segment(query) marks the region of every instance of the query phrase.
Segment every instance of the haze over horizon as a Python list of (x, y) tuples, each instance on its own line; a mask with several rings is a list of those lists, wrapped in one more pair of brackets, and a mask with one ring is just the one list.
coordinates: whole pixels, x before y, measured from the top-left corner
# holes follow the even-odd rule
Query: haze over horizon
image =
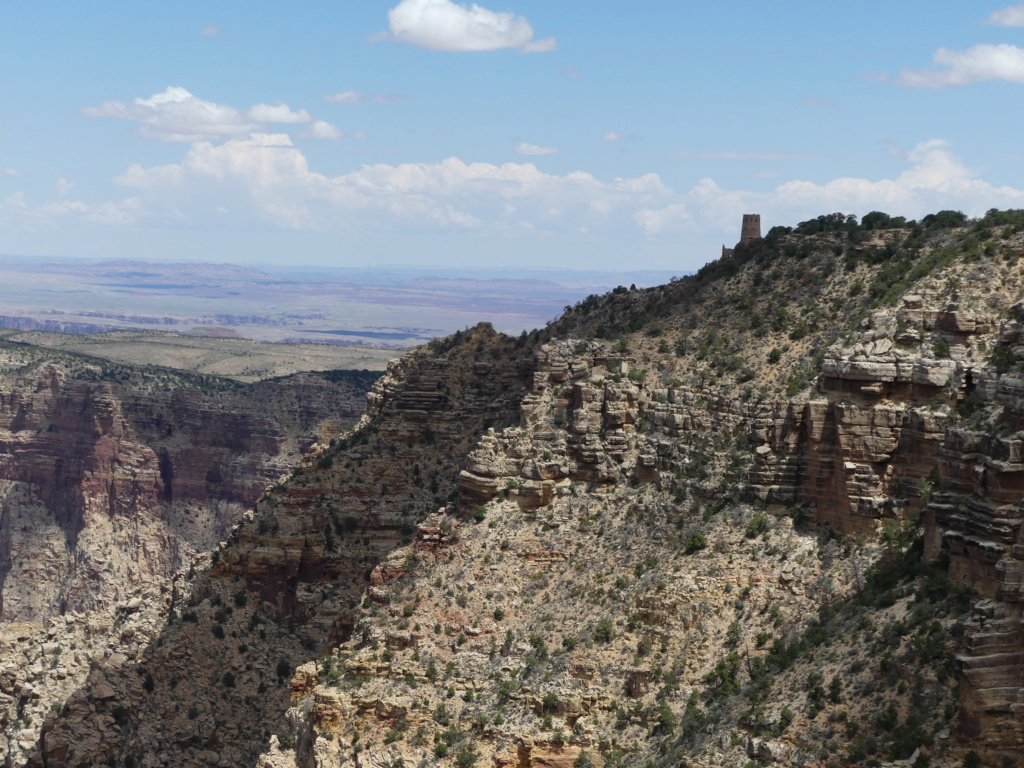
[(1024, 5), (864, 2), (827, 9), (807, 1), (770, 6), (745, 0), (708, 6), (648, 2), (629, 5), (535, 2), (471, 5), (442, 0), (392, 0), (357, 4), (181, 3), (157, 7), (105, 0), (89, 4), (13, 1), (0, 10), (0, 61), (9, 75), (0, 117), (0, 253), (34, 256), (173, 259), (348, 267), (398, 264), (435, 267), (694, 270), (737, 240), (741, 213), (760, 212), (766, 229), (836, 210), (861, 215), (875, 209), (913, 218), (948, 207), (970, 214), (1023, 205), (1016, 91), (1024, 81)]

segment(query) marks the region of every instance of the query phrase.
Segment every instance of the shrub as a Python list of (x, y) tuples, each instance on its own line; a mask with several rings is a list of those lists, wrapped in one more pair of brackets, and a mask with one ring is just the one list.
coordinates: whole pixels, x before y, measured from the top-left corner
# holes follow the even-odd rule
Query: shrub
[(691, 554), (707, 548), (708, 544), (706, 537), (700, 531), (693, 531), (684, 542), (685, 551), (689, 554)]
[(768, 530), (769, 524), (769, 517), (763, 512), (756, 512), (746, 526), (745, 535), (748, 538), (754, 538)]
[(444, 703), (440, 703), (434, 711), (433, 718), (439, 725), (447, 726), (450, 722), (450, 717)]
[(557, 695), (553, 692), (546, 693), (542, 700), (542, 709), (546, 712), (556, 712), (560, 703)]
[(678, 724), (678, 719), (667, 703), (663, 701), (659, 704), (656, 730), (660, 733), (665, 735), (669, 734), (675, 729)]
[(596, 641), (606, 643), (611, 641), (614, 636), (614, 630), (611, 618), (605, 617), (598, 621), (595, 626), (593, 636)]
[(455, 764), (457, 768), (472, 768), (476, 763), (479, 757), (473, 746), (469, 745), (462, 748), (456, 755)]

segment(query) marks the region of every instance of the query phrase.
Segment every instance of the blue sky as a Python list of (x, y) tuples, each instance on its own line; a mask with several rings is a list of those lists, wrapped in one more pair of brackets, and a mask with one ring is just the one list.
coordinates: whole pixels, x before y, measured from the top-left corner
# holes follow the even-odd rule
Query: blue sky
[(761, 212), (766, 228), (837, 210), (858, 215), (877, 209), (914, 218), (945, 207), (977, 215), (992, 207), (1024, 207), (1024, 153), (1020, 138), (1024, 56), (1024, 4), (929, 2), (603, 2), (504, 0), (476, 5), (440, 0), (280, 3), (261, 0), (154, 3), (7, 0), (0, 8), (0, 254), (213, 260), (249, 263), (695, 269), (737, 238), (741, 213)]

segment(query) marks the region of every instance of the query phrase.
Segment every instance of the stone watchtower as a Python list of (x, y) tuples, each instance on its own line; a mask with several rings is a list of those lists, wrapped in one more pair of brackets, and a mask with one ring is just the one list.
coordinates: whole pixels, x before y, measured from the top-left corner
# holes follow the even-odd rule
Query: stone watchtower
[[(760, 214), (744, 214), (742, 219), (741, 236), (739, 243), (744, 245), (761, 238), (761, 219)], [(722, 251), (722, 257), (733, 256), (734, 248), (726, 248), (723, 244)]]
[(746, 244), (756, 239), (761, 238), (761, 219), (760, 214), (743, 214), (740, 243)]

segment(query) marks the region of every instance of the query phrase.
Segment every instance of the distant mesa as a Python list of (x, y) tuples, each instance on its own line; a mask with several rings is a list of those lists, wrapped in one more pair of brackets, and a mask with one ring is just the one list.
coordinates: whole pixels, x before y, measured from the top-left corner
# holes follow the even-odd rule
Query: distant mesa
[[(741, 237), (738, 245), (745, 245), (756, 239), (761, 239), (761, 218), (760, 214), (744, 214), (742, 219), (741, 232)], [(722, 257), (733, 256), (735, 248), (728, 248), (723, 245), (722, 250)]]

